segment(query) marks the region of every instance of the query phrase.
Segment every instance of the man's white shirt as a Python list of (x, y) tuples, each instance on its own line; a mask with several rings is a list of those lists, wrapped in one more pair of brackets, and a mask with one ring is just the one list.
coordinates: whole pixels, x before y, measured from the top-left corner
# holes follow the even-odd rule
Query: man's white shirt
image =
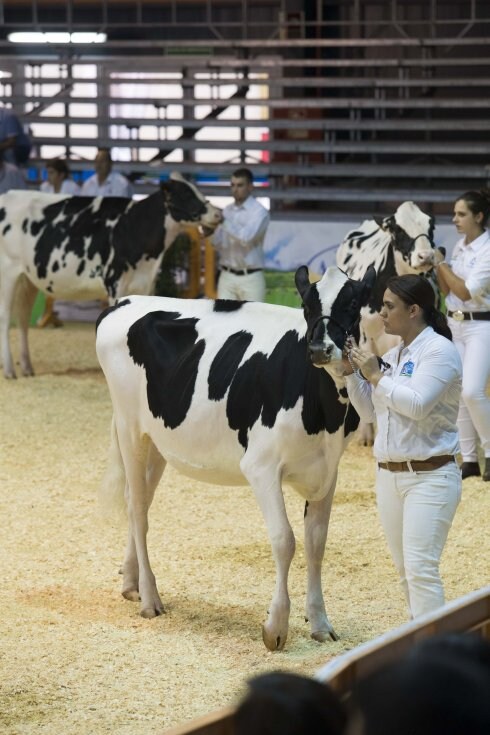
[(239, 270), (250, 268), (264, 268), (264, 261), (263, 244), (270, 218), (269, 213), (253, 196), (249, 196), (240, 206), (235, 203), (228, 204), (223, 211), (224, 222), (216, 231), (213, 238), (213, 242), (220, 255), (220, 264)]
[(102, 184), (99, 183), (97, 174), (94, 174), (83, 183), (81, 190), (81, 195), (92, 196), (109, 196), (132, 197), (132, 188), (128, 180), (122, 175), (112, 170), (108, 176)]

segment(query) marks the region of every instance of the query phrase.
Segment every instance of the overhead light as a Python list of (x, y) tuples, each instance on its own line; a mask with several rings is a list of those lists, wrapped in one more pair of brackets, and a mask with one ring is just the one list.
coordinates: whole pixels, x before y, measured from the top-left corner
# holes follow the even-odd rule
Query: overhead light
[(104, 43), (107, 39), (107, 34), (96, 32), (76, 32), (72, 33), (64, 32), (10, 32), (7, 37), (10, 42), (17, 43), (24, 43), (37, 44), (42, 43), (63, 44), (76, 43), (74, 44)]

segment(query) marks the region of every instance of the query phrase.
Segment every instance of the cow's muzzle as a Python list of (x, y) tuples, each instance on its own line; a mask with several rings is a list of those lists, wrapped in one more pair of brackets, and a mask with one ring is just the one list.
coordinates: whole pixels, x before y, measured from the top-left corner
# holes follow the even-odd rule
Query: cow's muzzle
[(326, 345), (322, 342), (311, 342), (308, 346), (308, 353), (313, 364), (318, 365), (322, 365), (330, 363), (335, 350), (335, 345), (333, 344)]

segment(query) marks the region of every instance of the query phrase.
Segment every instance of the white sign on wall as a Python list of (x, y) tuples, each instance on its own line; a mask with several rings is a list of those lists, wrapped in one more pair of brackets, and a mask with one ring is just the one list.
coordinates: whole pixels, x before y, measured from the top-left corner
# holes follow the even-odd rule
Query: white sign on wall
[[(309, 269), (319, 274), (323, 273), (329, 265), (335, 264), (335, 255), (337, 248), (348, 232), (360, 225), (359, 221), (331, 221), (327, 222), (309, 221), (287, 221), (274, 220), (270, 223), (267, 233), (264, 246), (266, 259), (266, 268), (274, 270), (288, 271), (297, 269), (300, 265), (307, 265)], [(445, 246), (448, 256), (458, 238), (457, 232), (451, 223), (436, 225), (435, 232), (435, 240), (437, 246)]]

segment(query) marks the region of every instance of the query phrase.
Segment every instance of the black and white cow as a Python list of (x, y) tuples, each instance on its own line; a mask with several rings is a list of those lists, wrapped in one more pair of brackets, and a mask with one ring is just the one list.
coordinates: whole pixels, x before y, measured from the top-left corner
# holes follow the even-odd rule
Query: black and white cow
[(296, 272), (296, 284), (303, 300), (304, 310), (262, 303), (229, 301), (193, 300), (135, 296), (122, 300), (102, 314), (97, 325), (96, 350), (110, 390), (114, 412), (109, 468), (103, 485), (106, 495), (126, 495), (130, 527), (123, 569), (123, 595), (130, 600), (141, 599), (141, 615), (150, 618), (162, 613), (163, 607), (150, 566), (147, 549), (148, 511), (166, 462), (190, 477), (215, 484), (234, 485), (250, 484), (264, 516), (276, 565), (276, 584), (262, 636), (268, 649), (282, 649), (287, 637), (290, 603), (287, 585), (288, 573), (296, 542), (286, 514), (281, 484), (290, 484), (305, 500), (305, 548), (308, 571), (306, 610), (313, 638), (320, 641), (336, 638), (325, 609), (321, 585), (321, 568), (339, 461), (350, 434), (358, 427), (358, 417), (348, 401), (341, 359), (347, 332), (359, 336), (359, 315), (376, 277), (372, 268), (361, 282), (348, 279), (337, 267), (330, 267), (319, 282), (311, 285), (305, 265)]
[(213, 230), (221, 220), (221, 211), (208, 203), (197, 189), (178, 174), (172, 174), (171, 179), (162, 185), (158, 192), (140, 201), (117, 197), (82, 197), (26, 191), (10, 191), (0, 197), (0, 324), (4, 373), (6, 377), (16, 377), (9, 342), (9, 328), (16, 286), (21, 295), (16, 300), (17, 317), (21, 334), (21, 370), (26, 375), (33, 375), (28, 346), (28, 323), (34, 299), (38, 289), (57, 298), (70, 300), (113, 299), (131, 293), (148, 294), (152, 291), (165, 249), (171, 245), (182, 226), (192, 224), (201, 225), (206, 231)]
[[(387, 281), (392, 276), (410, 273), (427, 274), (430, 278), (432, 269), (440, 254), (434, 243), (434, 221), (432, 217), (424, 213), (415, 203), (408, 201), (401, 204), (394, 214), (379, 221), (374, 219), (366, 220), (357, 228), (348, 233), (338, 248), (336, 255), (336, 264), (351, 277), (357, 279), (362, 278), (370, 266), (374, 266), (377, 276), (368, 304), (362, 309), (361, 330), (361, 344), (380, 356), (397, 343), (399, 338), (385, 334), (382, 320), (379, 314)], [(373, 435), (372, 427), (362, 426), (362, 440), (363, 444), (372, 444)], [(434, 289), (438, 287), (434, 281)]]

